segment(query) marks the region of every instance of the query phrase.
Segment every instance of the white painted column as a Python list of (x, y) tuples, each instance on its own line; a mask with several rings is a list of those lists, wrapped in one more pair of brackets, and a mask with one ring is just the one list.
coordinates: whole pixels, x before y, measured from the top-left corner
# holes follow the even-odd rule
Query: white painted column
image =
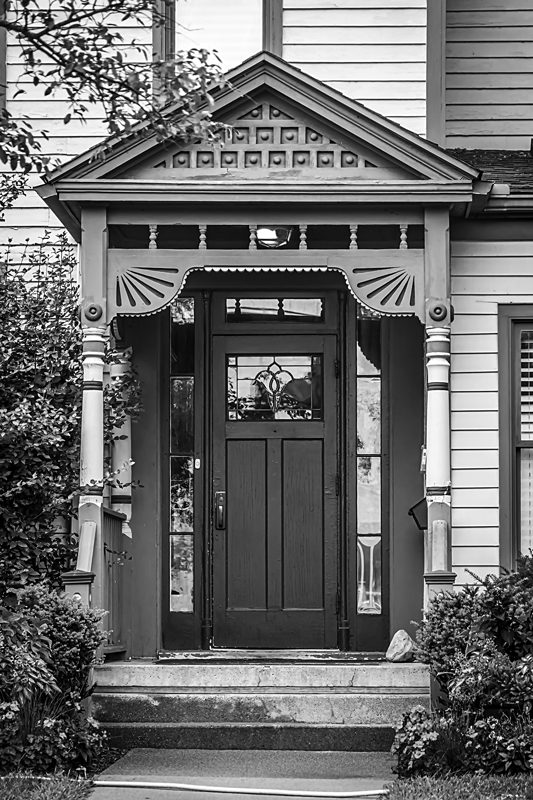
[(452, 587), (456, 576), (451, 570), (451, 445), (449, 377), (450, 371), (450, 327), (426, 327), (427, 389), (426, 432), (426, 497), (428, 508), (428, 528), (426, 542), (426, 601), (434, 594)]
[[(131, 457), (131, 418), (127, 414), (123, 425), (112, 433), (117, 437), (113, 440), (112, 449), (112, 467), (114, 475), (113, 482), (111, 489), (111, 500), (112, 508), (126, 516), (122, 524), (122, 533), (131, 538), (132, 534), (130, 526), (131, 514), (131, 482), (132, 478)], [(119, 356), (111, 365), (110, 369), (111, 381), (121, 382), (124, 377), (129, 375), (131, 370), (131, 349), (124, 349)]]
[(83, 494), (99, 496), (103, 495), (104, 467), (104, 441), (103, 432), (104, 414), (103, 391), (104, 364), (105, 348), (107, 337), (106, 329), (101, 327), (84, 327), (82, 334), (83, 392), (82, 401), (80, 469), (80, 486)]

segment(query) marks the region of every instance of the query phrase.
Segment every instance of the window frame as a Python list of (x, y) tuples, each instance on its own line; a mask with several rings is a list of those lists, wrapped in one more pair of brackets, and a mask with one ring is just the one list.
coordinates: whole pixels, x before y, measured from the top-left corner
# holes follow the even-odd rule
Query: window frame
[(513, 569), (520, 550), (520, 483), (518, 461), (518, 454), (524, 445), (520, 435), (520, 334), (526, 327), (533, 330), (533, 305), (526, 304), (498, 305), (498, 361), (499, 437), (500, 529), (500, 565), (506, 569)]
[[(164, 25), (153, 25), (153, 48), (154, 56), (163, 60), (174, 59), (176, 48), (176, 41), (175, 30), (177, 21), (176, 2), (168, 3), (163, 0), (158, 0), (157, 13), (164, 17)], [(262, 49), (277, 56), (282, 56), (282, 29), (283, 5), (282, 0), (262, 0)]]

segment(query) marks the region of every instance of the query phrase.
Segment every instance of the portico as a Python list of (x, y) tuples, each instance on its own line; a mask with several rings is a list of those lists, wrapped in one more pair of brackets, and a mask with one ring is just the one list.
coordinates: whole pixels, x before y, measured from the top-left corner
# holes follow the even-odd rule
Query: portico
[[(149, 657), (161, 651), (227, 648), (382, 651), (397, 627), (407, 627), (422, 606), (424, 595), (453, 585), (451, 562), (449, 375), (450, 346), (449, 217), (484, 199), (476, 171), (427, 142), (339, 94), (272, 55), (259, 54), (231, 72), (229, 86), (215, 93), (215, 116), (229, 127), (223, 147), (160, 141), (147, 135), (111, 143), (104, 159), (83, 155), (53, 173), (39, 192), (81, 245), (83, 352), (84, 371), (79, 512), (80, 548), (77, 569), (66, 578), (67, 588), (99, 608), (112, 602), (123, 626), (114, 651)], [(114, 447), (113, 460), (125, 489), (105, 490), (103, 424), (104, 350), (110, 336), (130, 354), (142, 384), (144, 415)], [(407, 512), (425, 493), (429, 526), (422, 540)], [(271, 248), (260, 236), (262, 229), (285, 231), (282, 244)], [(113, 368), (116, 376), (131, 363), (127, 356)], [(131, 495), (130, 478), (144, 485)]]

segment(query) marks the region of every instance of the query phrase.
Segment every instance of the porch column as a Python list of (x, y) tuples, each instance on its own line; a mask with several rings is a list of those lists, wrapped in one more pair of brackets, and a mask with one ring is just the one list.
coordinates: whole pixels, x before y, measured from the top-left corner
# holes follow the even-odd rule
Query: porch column
[(427, 395), (426, 406), (426, 496), (428, 511), (428, 525), (425, 543), (425, 603), (435, 594), (452, 588), (456, 576), (451, 570), (451, 457), (450, 394), (450, 326), (451, 322), (449, 236), (449, 210), (445, 208), (426, 209), (425, 216), (426, 249), (425, 254)]
[(450, 452), (451, 444), (449, 378), (450, 366), (450, 327), (426, 327), (427, 387), (426, 434), (426, 498), (428, 506), (428, 526), (426, 542), (426, 600), (436, 593), (450, 588), (454, 583), (455, 575), (451, 570), (451, 469)]
[[(132, 477), (131, 460), (131, 417), (126, 415), (123, 424), (113, 432), (112, 455), (113, 483), (111, 490), (111, 503), (114, 510), (125, 515), (126, 519), (122, 522), (122, 533), (131, 538), (132, 534), (130, 526), (131, 512), (131, 481)], [(123, 348), (116, 359), (111, 365), (110, 369), (111, 381), (116, 381), (120, 384), (125, 377), (129, 376), (131, 369), (131, 348)]]
[(80, 453), (79, 544), (76, 571), (80, 573), (80, 579), (88, 573), (94, 573), (94, 581), (87, 595), (92, 606), (103, 608), (105, 571), (102, 534), (103, 495), (104, 483), (104, 433), (103, 429), (104, 413), (103, 390), (105, 351), (108, 335), (106, 319), (107, 245), (107, 231), (106, 208), (82, 209), (82, 234), (80, 255), (83, 386), (82, 403)]

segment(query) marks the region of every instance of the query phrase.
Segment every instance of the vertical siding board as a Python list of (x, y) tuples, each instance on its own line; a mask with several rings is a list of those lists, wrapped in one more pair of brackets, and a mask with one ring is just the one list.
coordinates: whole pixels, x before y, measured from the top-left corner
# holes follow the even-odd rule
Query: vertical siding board
[[(529, 101), (533, 88), (533, 7), (530, 0), (494, 0), (487, 2), (476, 0), (455, 0), (447, 3), (446, 66), (446, 144), (451, 147), (509, 149), (528, 149), (533, 127), (533, 104)], [(516, 93), (504, 96), (507, 89)], [(518, 89), (525, 90), (516, 95)]]

